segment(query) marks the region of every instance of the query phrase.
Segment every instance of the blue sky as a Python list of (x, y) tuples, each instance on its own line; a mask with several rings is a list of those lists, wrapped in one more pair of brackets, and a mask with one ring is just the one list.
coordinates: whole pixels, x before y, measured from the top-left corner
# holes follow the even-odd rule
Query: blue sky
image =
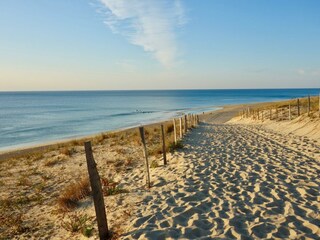
[(271, 88), (320, 87), (320, 0), (180, 0), (80, 0), (76, 1), (54, 0), (27, 0), (1, 0), (0, 5), (0, 91), (29, 90), (55, 90), (170, 89)]

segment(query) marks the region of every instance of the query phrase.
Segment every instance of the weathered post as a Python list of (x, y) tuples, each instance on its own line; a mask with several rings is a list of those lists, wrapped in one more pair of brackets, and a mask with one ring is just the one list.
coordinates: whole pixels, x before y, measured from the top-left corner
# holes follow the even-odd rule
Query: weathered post
[(174, 143), (177, 144), (177, 137), (176, 124), (175, 119), (173, 119), (174, 134)]
[(270, 108), (269, 113), (270, 120), (272, 120), (272, 108), (271, 110)]
[(276, 108), (276, 122), (278, 119), (278, 108)]
[(84, 144), (88, 171), (92, 192), (94, 203), (94, 204), (98, 226), (99, 236), (100, 240), (110, 239), (110, 234), (109, 234), (106, 214), (104, 200), (102, 192), (102, 188), (100, 178), (93, 155), (92, 150), (91, 142), (87, 140)]
[(163, 124), (161, 124), (162, 140), (162, 147), (163, 157), (164, 165), (167, 165), (166, 151), (165, 138), (164, 128)]
[(289, 114), (288, 112), (289, 116), (289, 121), (291, 121), (291, 104), (289, 102)]
[(179, 125), (180, 129), (179, 134), (180, 132), (180, 139), (182, 139), (182, 117), (180, 117), (179, 120)]
[(187, 133), (188, 125), (187, 119), (187, 115), (184, 115), (185, 120), (184, 123), (184, 132)]
[(297, 106), (298, 116), (300, 116), (300, 101), (298, 97), (297, 102)]
[(139, 127), (139, 130), (141, 139), (143, 146), (143, 152), (145, 157), (146, 165), (146, 182), (149, 189), (151, 187), (150, 180), (149, 164), (148, 159), (148, 155), (146, 145), (145, 136), (144, 127)]
[(320, 117), (320, 92), (319, 94), (319, 119)]
[(311, 105), (310, 96), (309, 94), (308, 96), (308, 116), (310, 116)]
[(319, 118), (320, 116), (320, 92), (319, 94)]

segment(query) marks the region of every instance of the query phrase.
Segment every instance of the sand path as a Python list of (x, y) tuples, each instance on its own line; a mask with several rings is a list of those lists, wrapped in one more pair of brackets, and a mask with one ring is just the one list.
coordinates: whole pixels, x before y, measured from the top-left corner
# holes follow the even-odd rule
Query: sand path
[(312, 239), (320, 239), (320, 149), (318, 143), (303, 137), (297, 137), (293, 135), (284, 136), (255, 126), (240, 125), (216, 124), (213, 117), (196, 129), (190, 132), (184, 142), (185, 148), (177, 153), (177, 158), (181, 160), (177, 166), (178, 178), (163, 187), (153, 187), (143, 200), (143, 205), (138, 211), (124, 238), (129, 239), (276, 239), (304, 239), (304, 237)]

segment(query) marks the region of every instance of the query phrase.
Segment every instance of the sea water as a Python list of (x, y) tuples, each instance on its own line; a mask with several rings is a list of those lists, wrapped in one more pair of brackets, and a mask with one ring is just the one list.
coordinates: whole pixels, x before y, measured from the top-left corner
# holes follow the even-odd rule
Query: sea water
[(172, 118), (187, 113), (195, 113), (218, 109), (219, 107), (230, 104), (251, 103), (255, 102), (274, 101), (302, 97), (308, 95), (315, 95), (319, 94), (319, 89), (262, 89), (256, 90), (159, 90), (137, 91), (83, 91), (19, 92), (0, 92), (0, 150), (6, 150), (19, 147), (45, 143), (57, 140), (84, 136), (110, 130), (146, 124)]

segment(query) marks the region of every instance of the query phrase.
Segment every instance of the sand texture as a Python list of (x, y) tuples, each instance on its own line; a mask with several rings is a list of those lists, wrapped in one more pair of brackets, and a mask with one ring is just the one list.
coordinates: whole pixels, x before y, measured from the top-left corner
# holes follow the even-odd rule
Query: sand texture
[(296, 135), (302, 137), (306, 137), (312, 140), (316, 140), (320, 144), (320, 117), (310, 118), (305, 115), (298, 117), (291, 120), (273, 121), (267, 120), (261, 121), (263, 120), (254, 120), (247, 118), (241, 119), (240, 117), (236, 117), (230, 120), (229, 123), (241, 124), (250, 125), (256, 125), (272, 131), (281, 133), (284, 135)]
[(203, 124), (197, 129), (190, 132), (185, 142), (185, 148), (178, 153), (176, 157), (181, 161), (177, 169), (179, 177), (167, 188), (153, 187), (149, 195), (143, 199), (144, 206), (137, 211), (136, 218), (128, 229), (124, 239), (319, 239), (320, 233), (320, 179), (320, 157), (319, 146), (315, 141), (293, 135), (286, 136), (265, 130), (260, 127), (249, 125), (227, 125), (209, 122)]

